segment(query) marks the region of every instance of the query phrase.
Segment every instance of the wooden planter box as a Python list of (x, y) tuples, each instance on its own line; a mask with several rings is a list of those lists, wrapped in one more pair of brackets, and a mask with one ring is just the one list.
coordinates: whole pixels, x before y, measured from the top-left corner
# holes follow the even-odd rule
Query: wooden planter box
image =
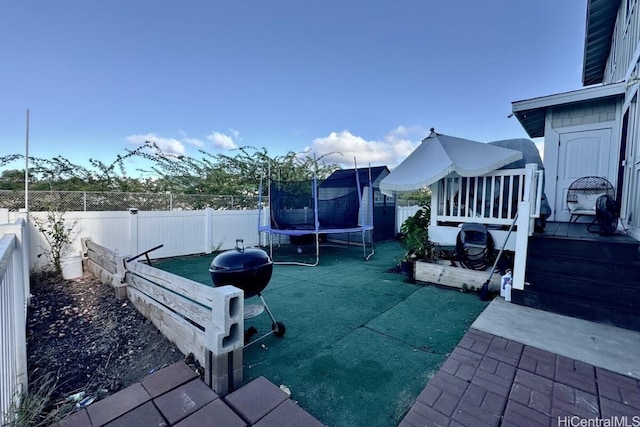
[[(415, 261), (414, 278), (416, 281), (427, 282), (472, 291), (478, 290), (484, 284), (488, 278), (490, 273), (490, 268), (485, 271), (481, 271), (451, 266), (448, 261), (435, 262)], [(490, 289), (499, 293), (501, 277), (500, 272), (496, 271), (494, 274), (490, 283)]]

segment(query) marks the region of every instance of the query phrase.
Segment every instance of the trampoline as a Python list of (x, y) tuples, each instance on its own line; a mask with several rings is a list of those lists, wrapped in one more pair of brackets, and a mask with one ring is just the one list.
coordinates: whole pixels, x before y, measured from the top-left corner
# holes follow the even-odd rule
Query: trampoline
[[(339, 178), (322, 180), (314, 179), (303, 181), (270, 181), (268, 195), (268, 221), (261, 221), (258, 226), (258, 231), (268, 233), (270, 257), (273, 259), (274, 236), (288, 236), (292, 242), (309, 238), (315, 246), (315, 262), (284, 261), (272, 260), (277, 264), (287, 264), (311, 266), (318, 265), (320, 258), (320, 244), (321, 236), (357, 233), (361, 241), (364, 259), (368, 260), (374, 253), (373, 242), (373, 201), (371, 179), (371, 173), (369, 173), (369, 182), (364, 186), (360, 181), (357, 167), (354, 174), (346, 176), (342, 173)], [(264, 204), (262, 200), (263, 182), (260, 182), (260, 197), (258, 207), (260, 219), (264, 218)], [(347, 246), (354, 243), (347, 239)]]

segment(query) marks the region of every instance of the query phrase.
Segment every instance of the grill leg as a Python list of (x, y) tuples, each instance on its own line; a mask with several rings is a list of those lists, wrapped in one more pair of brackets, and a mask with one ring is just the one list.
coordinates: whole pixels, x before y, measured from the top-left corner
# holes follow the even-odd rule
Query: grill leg
[[(273, 324), (277, 324), (276, 320), (273, 315), (260, 292), (258, 295), (262, 302), (265, 309)], [(277, 331), (277, 327), (276, 325), (276, 329)]]

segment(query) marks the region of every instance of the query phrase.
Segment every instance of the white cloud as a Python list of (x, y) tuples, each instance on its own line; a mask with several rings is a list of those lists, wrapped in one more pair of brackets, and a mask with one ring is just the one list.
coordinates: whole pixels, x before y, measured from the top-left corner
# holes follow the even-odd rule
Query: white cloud
[(426, 135), (423, 129), (400, 126), (387, 134), (382, 141), (367, 140), (359, 136), (353, 135), (348, 129), (340, 132), (331, 132), (327, 137), (316, 138), (308, 149), (318, 157), (325, 155), (323, 159), (326, 163), (335, 163), (347, 168), (354, 167), (354, 156), (359, 167), (370, 165), (375, 166), (385, 165), (392, 169), (412, 152)]
[(185, 146), (179, 140), (172, 138), (165, 138), (157, 136), (155, 133), (148, 133), (146, 134), (140, 134), (128, 136), (125, 139), (130, 142), (137, 145), (142, 145), (147, 141), (155, 143), (166, 156), (179, 156), (185, 154)]
[(186, 131), (180, 129), (179, 133), (182, 141), (188, 144), (199, 148), (203, 148), (205, 145), (203, 141), (197, 138), (191, 138)]
[[(211, 141), (214, 147), (220, 149), (224, 149), (228, 150), (238, 148), (234, 141), (232, 137), (219, 132), (214, 131), (209, 135), (207, 137), (208, 140)], [(239, 132), (231, 129), (232, 134), (238, 139)]]
[(200, 147), (198, 148), (203, 148), (205, 145), (203, 141), (199, 139), (195, 138), (183, 138), (182, 141), (193, 146)]

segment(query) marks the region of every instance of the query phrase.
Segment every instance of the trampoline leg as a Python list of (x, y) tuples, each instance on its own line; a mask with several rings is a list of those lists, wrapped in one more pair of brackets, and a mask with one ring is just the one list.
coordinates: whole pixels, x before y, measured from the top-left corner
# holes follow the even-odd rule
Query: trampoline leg
[(364, 229), (362, 232), (362, 239), (363, 255), (365, 260), (368, 261), (374, 254), (375, 253), (373, 243), (373, 235), (372, 233), (371, 240), (371, 251), (368, 255), (366, 252), (366, 245), (365, 241), (366, 241), (365, 235), (366, 231)]

